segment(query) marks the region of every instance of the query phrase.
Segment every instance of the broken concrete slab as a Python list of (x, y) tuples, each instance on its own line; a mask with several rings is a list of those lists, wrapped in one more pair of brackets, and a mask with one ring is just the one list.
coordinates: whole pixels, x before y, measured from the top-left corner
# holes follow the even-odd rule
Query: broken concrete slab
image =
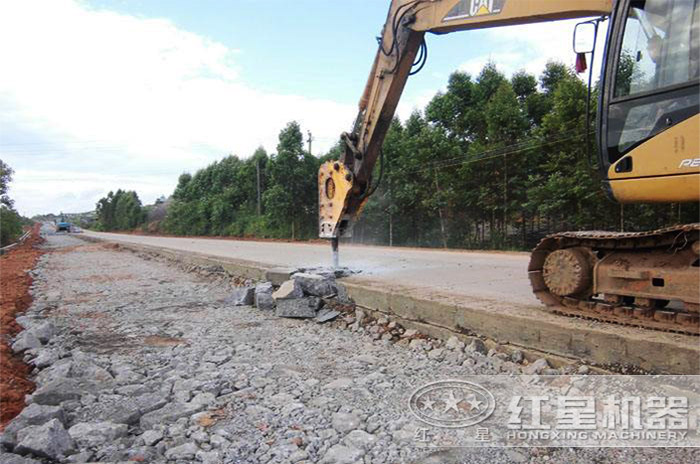
[(29, 362), (38, 368), (41, 369), (51, 366), (59, 360), (59, 354), (56, 350), (45, 348), (39, 352), (38, 356)]
[(305, 298), (285, 299), (281, 299), (277, 301), (276, 315), (279, 317), (298, 318), (311, 318), (316, 317), (316, 312), (322, 306), (323, 302), (319, 297), (306, 297)]
[(107, 442), (111, 442), (127, 434), (128, 427), (124, 424), (118, 424), (106, 421), (101, 422), (82, 422), (74, 425), (67, 431), (71, 437), (81, 448), (97, 446)]
[(349, 296), (346, 288), (343, 284), (335, 282), (337, 283), (335, 285), (336, 289), (336, 293), (337, 293), (336, 297), (339, 303), (344, 304), (352, 304), (353, 302), (351, 298)]
[(0, 444), (9, 449), (13, 449), (17, 444), (17, 432), (29, 426), (36, 425), (41, 425), (53, 419), (59, 420), (62, 424), (66, 425), (66, 419), (64, 411), (60, 406), (51, 406), (35, 404), (30, 404), (16, 417), (8, 424), (0, 438)]
[(275, 286), (280, 286), (286, 281), (290, 280), (291, 276), (299, 270), (295, 268), (281, 267), (277, 267), (269, 269), (265, 272), (265, 278), (269, 281)]
[(255, 305), (258, 309), (267, 310), (271, 310), (275, 308), (275, 300), (270, 293), (255, 294)]
[(20, 334), (12, 345), (12, 349), (15, 353), (19, 353), (26, 350), (38, 348), (42, 346), (41, 341), (30, 331), (25, 330)]
[(294, 280), (288, 280), (283, 282), (279, 289), (271, 295), (275, 300), (292, 299), (302, 298), (304, 295), (303, 291), (298, 281)]
[(488, 349), (482, 340), (478, 339), (474, 339), (469, 346), (465, 348), (470, 352), (474, 353), (478, 353), (484, 355), (488, 353)]
[(257, 308), (265, 310), (269, 310), (274, 309), (275, 305), (274, 297), (273, 299), (272, 295), (274, 290), (272, 282), (265, 282), (256, 284), (255, 291), (254, 303)]
[(544, 358), (540, 358), (523, 368), (523, 373), (529, 375), (540, 374), (544, 370), (550, 367), (548, 361)]
[(225, 303), (230, 304), (234, 306), (248, 306), (253, 304), (254, 302), (255, 287), (250, 286), (246, 287), (241, 287), (234, 289), (232, 293), (225, 299)]
[(28, 425), (40, 425), (52, 419), (56, 419), (65, 425), (66, 421), (64, 410), (59, 406), (54, 406), (35, 404), (30, 404), (14, 419), (24, 421)]
[(320, 323), (327, 322), (334, 319), (341, 314), (339, 311), (333, 310), (328, 308), (324, 308), (319, 311), (316, 316), (316, 322)]
[(37, 338), (41, 343), (47, 343), (56, 333), (56, 327), (52, 323), (47, 321), (35, 327), (30, 330)]
[(263, 282), (256, 284), (255, 289), (255, 293), (256, 295), (260, 293), (270, 293), (270, 294), (274, 292), (274, 287), (272, 283), (272, 282), (267, 281), (269, 282)]
[(140, 421), (140, 425), (142, 429), (146, 430), (151, 428), (158, 424), (174, 422), (178, 419), (191, 416), (192, 415), (203, 410), (207, 406), (203, 404), (185, 403), (170, 403), (161, 408), (148, 413), (141, 417)]
[(74, 442), (69, 434), (58, 419), (53, 419), (43, 425), (39, 426), (29, 426), (17, 432), (18, 444), (14, 451), (22, 455), (30, 453), (40, 457), (44, 457), (56, 461), (74, 449)]
[(133, 404), (126, 404), (116, 403), (107, 406), (95, 415), (94, 418), (106, 422), (132, 425), (138, 422), (142, 414), (138, 407)]
[(305, 294), (321, 297), (324, 297), (332, 295), (336, 293), (334, 282), (334, 279), (319, 274), (303, 273), (297, 273), (292, 275), (292, 279), (299, 284)]
[(184, 443), (185, 444), (166, 449), (165, 454), (166, 458), (173, 460), (182, 461), (190, 461), (190, 462), (194, 459), (195, 455), (199, 449), (194, 442)]
[(23, 316), (18, 316), (15, 320), (17, 324), (21, 326), (25, 330), (32, 326), (37, 318), (33, 316), (29, 315), (21, 315)]
[(87, 389), (76, 380), (72, 379), (57, 379), (46, 384), (38, 389), (32, 394), (31, 399), (33, 403), (45, 405), (59, 405), (61, 402), (71, 400), (79, 400), (82, 395)]
[(10, 453), (7, 453), (0, 451), (0, 462), (4, 464), (42, 464), (40, 461)]

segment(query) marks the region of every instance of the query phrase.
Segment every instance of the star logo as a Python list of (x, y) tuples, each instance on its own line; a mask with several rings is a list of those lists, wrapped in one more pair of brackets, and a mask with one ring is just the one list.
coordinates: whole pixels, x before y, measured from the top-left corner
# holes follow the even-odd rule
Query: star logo
[(433, 411), (434, 410), (433, 406), (434, 406), (435, 401), (428, 398), (426, 398), (422, 400), (422, 409), (425, 410), (429, 410)]
[(445, 409), (442, 413), (447, 413), (448, 411), (453, 410), (458, 413), (459, 409), (458, 405), (461, 400), (456, 398), (452, 389), (444, 400), (445, 405)]
[(483, 401), (478, 400), (475, 394), (469, 394), (465, 400), (465, 402), (469, 404), (470, 412), (476, 410), (477, 414), (481, 409), (483, 405)]
[(458, 428), (472, 426), (484, 421), (495, 411), (495, 401), (492, 394), (482, 386), (475, 383), (459, 380), (445, 380), (430, 383), (418, 388), (411, 396), (409, 403), (410, 410), (419, 420), (433, 426), (449, 428)]

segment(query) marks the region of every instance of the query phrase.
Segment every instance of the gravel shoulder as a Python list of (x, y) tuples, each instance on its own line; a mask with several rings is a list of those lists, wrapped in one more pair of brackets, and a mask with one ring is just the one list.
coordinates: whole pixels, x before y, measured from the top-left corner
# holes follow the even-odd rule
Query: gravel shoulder
[(193, 273), (166, 261), (117, 250), (107, 244), (90, 244), (67, 235), (48, 235), (46, 247), (53, 252), (43, 255), (33, 273), (33, 304), (17, 322), (24, 328), (13, 345), (34, 367), (35, 393), (27, 398), (28, 407), (7, 427), (1, 441), (8, 453), (0, 453), (0, 463), (61, 462), (195, 462), (218, 463), (463, 463), (558, 462), (673, 463), (698, 462), (700, 455), (695, 449), (506, 449), (484, 448), (426, 453), (412, 446), (414, 434), (406, 399), (416, 387), (437, 379), (456, 378), (472, 374), (523, 373), (522, 364), (475, 347), (449, 346), (420, 339), (382, 337), (379, 331), (358, 322), (362, 315), (325, 324), (307, 320), (278, 318), (273, 312), (227, 303), (233, 284), (246, 283), (213, 272)]

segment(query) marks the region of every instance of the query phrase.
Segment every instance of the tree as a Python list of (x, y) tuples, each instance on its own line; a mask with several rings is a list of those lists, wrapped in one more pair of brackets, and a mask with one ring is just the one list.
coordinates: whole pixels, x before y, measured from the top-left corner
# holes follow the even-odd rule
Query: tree
[(548, 61), (540, 78), (540, 84), (543, 90), (546, 95), (552, 95), (557, 89), (560, 83), (564, 80), (568, 80), (572, 77), (575, 77), (569, 68), (560, 62)]
[(10, 208), (3, 204), (0, 207), (0, 247), (3, 247), (13, 243), (22, 235), (22, 218), (14, 209)]
[(610, 217), (599, 179), (594, 168), (588, 166), (586, 160), (585, 137), (585, 110), (586, 86), (577, 78), (570, 73), (561, 77), (556, 88), (551, 95), (552, 111), (544, 117), (539, 133), (544, 140), (560, 140), (542, 147), (543, 156), (537, 173), (531, 176), (528, 194), (530, 202), (539, 214), (543, 215), (554, 221), (555, 229), (583, 229), (591, 225), (608, 225)]
[(523, 110), (527, 114), (531, 130), (541, 124), (542, 119), (549, 109), (546, 96), (537, 90), (537, 79), (532, 75), (524, 71), (520, 71), (511, 78), (511, 83), (514, 91)]
[(316, 230), (315, 225), (315, 217), (317, 209), (317, 187), (316, 183), (319, 161), (303, 149), (303, 137), (299, 124), (291, 121), (280, 133), (277, 154), (272, 156), (269, 162), (269, 176), (270, 188), (265, 192), (264, 201), (267, 217), (271, 224), (283, 229), (288, 226), (289, 236), (293, 239)]
[(12, 168), (0, 159), (0, 204), (1, 204), (9, 208), (13, 208), (13, 200), (8, 196), (9, 184), (11, 183), (14, 172)]
[(9, 188), (14, 172), (10, 166), (0, 159), (0, 247), (3, 247), (16, 241), (22, 235), (22, 217), (14, 210), (14, 202), (8, 195)]
[(120, 189), (115, 193), (110, 191), (107, 196), (102, 198), (98, 201), (96, 206), (97, 228), (101, 230), (109, 231), (132, 230), (144, 223), (146, 217), (146, 213), (136, 192), (132, 191), (124, 191)]
[(511, 83), (513, 90), (517, 97), (520, 103), (524, 103), (527, 99), (529, 97), (537, 92), (537, 80), (534, 76), (522, 70), (513, 75), (511, 79)]

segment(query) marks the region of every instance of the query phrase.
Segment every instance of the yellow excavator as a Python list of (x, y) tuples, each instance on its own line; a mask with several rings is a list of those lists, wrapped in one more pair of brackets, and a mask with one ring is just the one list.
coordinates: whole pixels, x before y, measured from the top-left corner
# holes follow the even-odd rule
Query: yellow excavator
[[(578, 23), (574, 32), (574, 47), (580, 61), (593, 52), (599, 24), (606, 19), (608, 28), (601, 74), (596, 136), (603, 187), (610, 197), (621, 203), (660, 202), (700, 202), (700, 0), (392, 0), (379, 42), (379, 48), (359, 105), (359, 114), (350, 133), (343, 133), (344, 151), (339, 160), (324, 163), (319, 170), (319, 236), (330, 239), (336, 263), (339, 237), (350, 237), (354, 224), (372, 192), (372, 173), (407, 79), (425, 54), (425, 32), (443, 34), (457, 31), (576, 18), (598, 18)], [(532, 252), (528, 273), (534, 293), (552, 312), (648, 328), (694, 334), (699, 334), (700, 286), (700, 224), (694, 223), (654, 231), (633, 233), (590, 231), (558, 233), (544, 238)]]

